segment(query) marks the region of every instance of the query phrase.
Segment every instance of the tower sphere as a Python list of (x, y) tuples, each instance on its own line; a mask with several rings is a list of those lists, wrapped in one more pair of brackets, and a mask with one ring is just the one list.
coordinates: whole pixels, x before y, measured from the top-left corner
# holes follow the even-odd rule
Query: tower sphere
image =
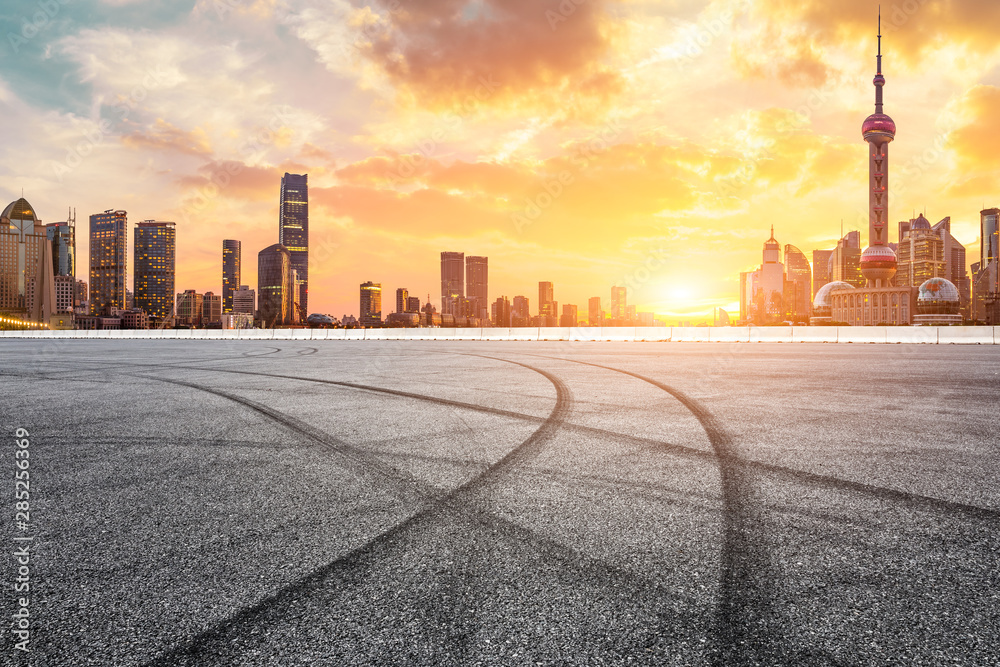
[(896, 131), (896, 127), (894, 121), (887, 115), (883, 113), (876, 113), (871, 115), (864, 121), (862, 130), (865, 141), (886, 142), (891, 142), (894, 138)]
[(889, 246), (875, 245), (865, 249), (861, 256), (860, 263), (862, 275), (869, 281), (882, 281), (887, 284), (895, 275), (897, 270), (897, 260), (895, 252)]

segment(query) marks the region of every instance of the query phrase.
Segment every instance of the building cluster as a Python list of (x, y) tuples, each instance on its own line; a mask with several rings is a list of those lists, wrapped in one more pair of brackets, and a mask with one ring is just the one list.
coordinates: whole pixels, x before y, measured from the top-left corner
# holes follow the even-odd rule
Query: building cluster
[(982, 247), (980, 261), (972, 265), (972, 279), (966, 268), (966, 248), (952, 235), (950, 216), (933, 225), (923, 214), (898, 224), (897, 243), (888, 241), (889, 145), (895, 138), (896, 124), (883, 110), (883, 87), (881, 35), (875, 80), (875, 112), (863, 122), (862, 135), (869, 148), (869, 246), (862, 251), (860, 232), (849, 232), (830, 250), (813, 250), (811, 269), (805, 255), (792, 245), (785, 245), (783, 263), (780, 248), (773, 231), (764, 245), (763, 262), (756, 271), (740, 273), (740, 317), (743, 323), (762, 325), (782, 323), (824, 325), (950, 325), (971, 321), (997, 325), (1000, 284), (997, 267), (997, 238), (1000, 209), (981, 210)]

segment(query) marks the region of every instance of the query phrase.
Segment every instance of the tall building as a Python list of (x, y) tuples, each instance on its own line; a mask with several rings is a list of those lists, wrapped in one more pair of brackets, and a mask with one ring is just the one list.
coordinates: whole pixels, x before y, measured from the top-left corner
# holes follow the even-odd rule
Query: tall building
[(627, 305), (627, 287), (623, 287), (613, 286), (611, 292), (610, 318), (618, 323), (623, 322), (626, 318), (625, 312)]
[(296, 281), (298, 288), (298, 319), (304, 321), (308, 314), (308, 256), (309, 234), (308, 185), (308, 174), (300, 175), (285, 173), (281, 181), (279, 217), (279, 244), (287, 248), (290, 254), (292, 268), (297, 272)]
[(272, 328), (289, 324), (293, 321), (293, 297), (291, 254), (287, 248), (279, 243), (260, 251), (258, 255), (258, 315), (264, 328)]
[(812, 272), (806, 255), (793, 245), (785, 245), (784, 253), (786, 281), (791, 284), (785, 286), (785, 293), (786, 299), (785, 310), (789, 320), (796, 322), (808, 322), (811, 313), (812, 291)]
[(0, 215), (0, 312), (25, 317), (28, 310), (27, 293), (30, 280), (35, 277), (42, 254), (47, 248), (47, 236), (33, 208), (23, 197), (7, 205)]
[(204, 295), (200, 294), (195, 290), (187, 290), (176, 295), (175, 320), (178, 325), (197, 327), (202, 325), (203, 307)]
[(381, 308), (381, 284), (368, 281), (360, 285), (360, 314), (359, 321), (362, 326), (367, 327), (380, 326), (382, 323)]
[(911, 324), (916, 306), (916, 288), (905, 286), (893, 286), (898, 267), (896, 252), (889, 245), (887, 225), (889, 184), (888, 145), (895, 139), (896, 127), (892, 119), (883, 112), (883, 87), (886, 81), (882, 74), (881, 33), (879, 28), (878, 42), (877, 73), (873, 81), (875, 88), (875, 112), (864, 121), (862, 129), (863, 138), (868, 144), (869, 182), (869, 246), (861, 253), (860, 262), (861, 272), (867, 284), (857, 289), (837, 289), (828, 293), (832, 321), (861, 326)]
[(590, 297), (588, 304), (588, 321), (590, 326), (603, 326), (604, 320), (604, 314), (601, 308), (601, 297)]
[(222, 297), (211, 292), (206, 292), (203, 296), (202, 321), (202, 326), (208, 326), (221, 325), (222, 319)]
[[(554, 287), (552, 282), (539, 282), (539, 302), (538, 311), (540, 320), (547, 318), (555, 319), (556, 315), (554, 297)], [(545, 324), (543, 320), (541, 326), (554, 326), (554, 324)]]
[(408, 296), (406, 300), (406, 307), (405, 312), (410, 313), (415, 313), (419, 314), (421, 311), (421, 306), (419, 297), (413, 296)]
[(52, 243), (53, 263), (56, 276), (70, 276), (75, 278), (76, 274), (75, 214), (71, 211), (66, 222), (58, 222), (47, 224), (44, 228), (48, 238)]
[(896, 277), (896, 284), (902, 286), (919, 287), (932, 278), (943, 278), (955, 286), (959, 295), (960, 313), (971, 318), (971, 285), (966, 266), (966, 249), (951, 233), (951, 220), (948, 216), (932, 226), (922, 214), (916, 218), (899, 224), (900, 231), (898, 251), (899, 268)]
[(562, 314), (560, 321), (560, 327), (576, 327), (578, 324), (578, 307), (575, 305), (563, 305)]
[(175, 285), (176, 225), (172, 222), (145, 221), (136, 224), (134, 231), (134, 263), (135, 267), (133, 307), (141, 310), (155, 323), (161, 323), (170, 319), (174, 305)]
[(864, 286), (865, 281), (862, 275), (860, 262), (861, 256), (860, 231), (851, 231), (840, 240), (835, 249), (831, 250), (831, 255), (828, 261), (828, 273), (830, 277), (830, 282), (845, 282), (858, 287)]
[(763, 262), (757, 271), (747, 274), (745, 281), (745, 294), (741, 297), (747, 301), (741, 306), (741, 310), (746, 309), (746, 319), (757, 325), (778, 323), (785, 319), (785, 274), (784, 265), (781, 261), (781, 246), (775, 238), (772, 225), (771, 236), (764, 244), (762, 256)]
[(812, 296), (816, 295), (822, 287), (832, 281), (830, 266), (830, 260), (834, 250), (814, 250), (812, 254)]
[(503, 296), (497, 299), (493, 304), (491, 308), (491, 319), (494, 325), (498, 327), (511, 327), (512, 323), (511, 304), (507, 297)]
[(233, 313), (233, 295), (235, 291), (241, 284), (241, 240), (223, 240), (222, 308), (224, 313)]
[(395, 313), (403, 313), (410, 312), (407, 307), (408, 291), (406, 288), (398, 288), (396, 292), (396, 304)]
[(465, 258), (466, 264), (466, 296), (470, 302), (467, 315), (473, 317), (485, 319), (486, 311), (488, 307), (488, 258), (484, 256), (469, 256)]
[(972, 265), (973, 283), (973, 299), (972, 316), (974, 320), (991, 325), (1000, 325), (1000, 207), (981, 210), (981, 250), (979, 260)]
[(531, 320), (530, 309), (530, 300), (526, 297), (522, 295), (518, 295), (513, 298), (511, 308), (511, 327), (521, 327), (528, 326)]
[(441, 252), (441, 280), (442, 314), (449, 314), (455, 316), (460, 314), (462, 300), (465, 298), (464, 283), (465, 264), (464, 253), (456, 252)]
[(233, 313), (240, 314), (247, 314), (253, 316), (256, 308), (256, 297), (255, 290), (251, 289), (246, 285), (240, 285), (238, 289), (233, 292)]
[(91, 314), (97, 315), (114, 310), (124, 310), (126, 306), (127, 236), (127, 212), (122, 210), (109, 210), (90, 216), (90, 251), (89, 274), (90, 306)]

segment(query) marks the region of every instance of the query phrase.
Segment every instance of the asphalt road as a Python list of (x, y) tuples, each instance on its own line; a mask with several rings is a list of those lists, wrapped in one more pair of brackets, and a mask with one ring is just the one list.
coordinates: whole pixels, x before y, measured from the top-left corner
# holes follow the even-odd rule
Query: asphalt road
[[(0, 341), (3, 503), (0, 538), (9, 555), (18, 536), (31, 535), (31, 665), (519, 665), (523, 664), (790, 665), (997, 665), (1000, 661), (1000, 355), (996, 347), (895, 345), (149, 341)], [(16, 428), (30, 432), (31, 525), (20, 533), (13, 518)], [(14, 614), (17, 564), (11, 555), (2, 562), (3, 616)], [(0, 664), (30, 664), (6, 634)]]

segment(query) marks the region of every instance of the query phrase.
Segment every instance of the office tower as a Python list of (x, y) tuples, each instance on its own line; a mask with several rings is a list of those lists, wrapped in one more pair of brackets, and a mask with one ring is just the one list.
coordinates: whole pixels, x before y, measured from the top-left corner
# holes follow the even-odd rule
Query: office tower
[(511, 303), (511, 327), (522, 327), (529, 326), (531, 318), (530, 313), (530, 302), (528, 298), (522, 295), (519, 295), (514, 297)]
[(136, 224), (134, 232), (134, 263), (135, 267), (133, 307), (144, 311), (156, 325), (171, 318), (175, 289), (176, 225), (172, 222), (145, 221)]
[(560, 322), (560, 327), (576, 327), (578, 323), (578, 307), (575, 305), (563, 305), (562, 314)]
[(831, 282), (845, 282), (858, 287), (864, 286), (865, 282), (861, 272), (860, 261), (861, 257), (860, 240), (860, 231), (851, 231), (840, 240), (835, 249), (831, 251), (831, 255), (828, 261), (828, 271)]
[(0, 215), (0, 312), (26, 316), (28, 310), (27, 291), (29, 283), (36, 275), (39, 261), (47, 246), (47, 237), (40, 220), (36, 216), (33, 208), (25, 199), (21, 198), (9, 204)]
[(211, 292), (206, 292), (203, 296), (202, 321), (202, 326), (208, 326), (217, 324), (221, 325), (222, 315), (222, 297)]
[(52, 250), (55, 275), (60, 276), (70, 276), (75, 278), (76, 272), (75, 214), (75, 213), (71, 210), (66, 221), (47, 224), (44, 228), (48, 238), (52, 243)]
[(617, 324), (626, 319), (625, 311), (627, 304), (627, 291), (626, 287), (621, 287), (613, 286), (611, 292), (611, 309), (610, 316)]
[(466, 260), (466, 296), (470, 302), (466, 315), (478, 318), (484, 318), (488, 303), (488, 258), (483, 256), (467, 256)]
[(496, 327), (512, 327), (512, 314), (510, 301), (504, 296), (497, 299), (493, 304), (491, 308), (491, 319)]
[(421, 306), (419, 297), (412, 296), (408, 296), (406, 300), (406, 307), (405, 312), (410, 313), (421, 313)]
[(625, 321), (629, 324), (633, 324), (636, 318), (636, 305), (628, 305), (625, 309)]
[(203, 305), (203, 295), (196, 292), (196, 290), (187, 290), (182, 293), (176, 294), (175, 317), (176, 324), (184, 326), (196, 327), (202, 325)]
[(398, 288), (396, 292), (396, 304), (395, 313), (401, 313), (410, 312), (407, 307), (408, 291), (406, 288)]
[(972, 265), (973, 293), (972, 316), (974, 320), (995, 326), (1000, 323), (1000, 207), (981, 210), (981, 251), (979, 261)]
[(223, 240), (222, 306), (224, 314), (233, 312), (233, 294), (241, 283), (241, 240)]
[(772, 225), (770, 238), (763, 244), (762, 263), (758, 270), (741, 276), (744, 292), (741, 296), (741, 318), (758, 325), (774, 324), (783, 321), (785, 314), (785, 274), (784, 265), (781, 261), (781, 247), (774, 236), (774, 229)]
[(462, 300), (465, 296), (464, 287), (464, 278), (465, 268), (464, 253), (454, 252), (441, 252), (441, 276), (442, 314), (459, 315)]
[(298, 318), (304, 322), (308, 313), (308, 257), (309, 223), (308, 196), (308, 174), (300, 175), (285, 173), (281, 181), (279, 217), (279, 244), (287, 248), (291, 258), (291, 266), (297, 273), (296, 282), (299, 291), (298, 304)]
[(812, 255), (812, 296), (818, 293), (819, 289), (832, 280), (830, 269), (830, 259), (834, 250), (813, 250)]
[[(554, 301), (554, 288), (552, 282), (539, 282), (539, 303), (538, 310), (540, 318), (552, 317), (553, 319), (556, 315)], [(548, 326), (543, 323), (542, 326)]]
[(601, 297), (591, 297), (588, 302), (588, 322), (590, 326), (603, 326), (603, 313), (601, 307)]
[(256, 297), (255, 290), (251, 289), (246, 285), (240, 285), (238, 289), (233, 292), (233, 313), (249, 314), (253, 317), (256, 307)]
[(293, 299), (291, 254), (287, 248), (280, 244), (275, 244), (259, 252), (258, 257), (258, 313), (263, 328), (272, 328), (289, 324), (292, 320)]
[(368, 281), (360, 285), (360, 314), (359, 321), (362, 326), (367, 327), (378, 326), (382, 324), (381, 313), (381, 284)]
[(89, 273), (90, 306), (91, 314), (110, 313), (111, 310), (124, 310), (126, 305), (127, 237), (127, 212), (122, 210), (109, 210), (90, 216), (90, 250)]
[(786, 279), (791, 284), (786, 290), (786, 311), (789, 320), (797, 322), (802, 321), (807, 321), (811, 313), (812, 289), (812, 272), (806, 255), (793, 245), (786, 244), (784, 248)]

